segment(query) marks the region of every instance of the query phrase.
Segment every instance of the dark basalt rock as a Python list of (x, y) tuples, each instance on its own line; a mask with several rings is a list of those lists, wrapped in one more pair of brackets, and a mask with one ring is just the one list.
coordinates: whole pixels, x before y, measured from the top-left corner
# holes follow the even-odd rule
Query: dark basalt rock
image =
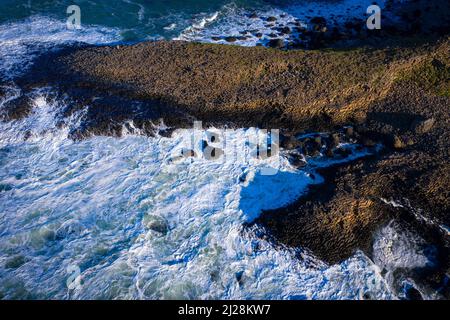
[(149, 215), (144, 217), (144, 223), (148, 229), (152, 230), (161, 234), (164, 235), (169, 231), (169, 226), (167, 221), (163, 218), (158, 216)]
[(276, 38), (278, 39), (273, 39), (269, 41), (267, 45), (272, 48), (281, 49), (285, 47), (285, 43), (283, 39), (280, 39)]
[(280, 31), (282, 34), (291, 34), (291, 32), (292, 32), (290, 28), (286, 26), (286, 27), (281, 28)]
[(16, 120), (21, 119), (29, 115), (33, 107), (30, 100), (27, 96), (21, 96), (17, 98), (9, 101), (5, 103), (1, 111), (0, 115), (0, 119), (9, 121), (10, 120)]
[(24, 256), (20, 255), (16, 255), (6, 260), (5, 265), (4, 267), (7, 269), (16, 269), (18, 268), (27, 262)]
[(7, 90), (0, 85), (0, 101), (5, 98), (7, 94)]
[(314, 26), (325, 27), (327, 24), (327, 22), (325, 18), (323, 17), (314, 17), (310, 20), (310, 24), (312, 24)]
[(237, 37), (229, 36), (227, 37), (225, 37), (225, 41), (230, 42), (236, 42), (238, 40)]
[(277, 18), (273, 16), (269, 17), (265, 20), (268, 22), (273, 22), (277, 21)]

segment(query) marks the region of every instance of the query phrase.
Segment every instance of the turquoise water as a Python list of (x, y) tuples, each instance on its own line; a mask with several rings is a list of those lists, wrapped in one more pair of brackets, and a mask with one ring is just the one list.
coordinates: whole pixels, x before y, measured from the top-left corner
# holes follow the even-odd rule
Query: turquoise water
[[(37, 15), (41, 15), (64, 20), (67, 16), (66, 10), (69, 5), (77, 4), (81, 10), (83, 24), (107, 26), (121, 29), (124, 38), (131, 41), (145, 39), (151, 36), (171, 37), (185, 29), (197, 18), (223, 10), (227, 7), (232, 8), (239, 8), (251, 10), (253, 8), (269, 8), (272, 4), (268, 1), (256, 0), (238, 1), (220, 0), (211, 1), (205, 0), (130, 0), (110, 1), (106, 0), (96, 1), (84, 1), (62, 0), (56, 1), (34, 0), (25, 1), (1, 0), (0, 23), (21, 19)], [(175, 28), (166, 29), (172, 24), (176, 24)]]

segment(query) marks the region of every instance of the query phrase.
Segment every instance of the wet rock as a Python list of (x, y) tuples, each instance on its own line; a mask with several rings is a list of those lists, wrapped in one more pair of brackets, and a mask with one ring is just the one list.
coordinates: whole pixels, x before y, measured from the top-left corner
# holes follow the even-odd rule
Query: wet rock
[(268, 42), (268, 46), (272, 48), (281, 49), (285, 47), (285, 43), (283, 39), (282, 39), (276, 38), (278, 39), (273, 39)]
[(47, 228), (43, 228), (40, 230), (40, 234), (43, 240), (47, 242), (50, 242), (55, 240), (56, 238), (56, 234), (54, 230)]
[(333, 149), (328, 147), (327, 147), (324, 153), (325, 155), (326, 156), (330, 158), (332, 158), (334, 155)]
[(320, 154), (322, 148), (322, 144), (315, 138), (313, 139), (309, 138), (305, 140), (305, 153), (309, 156), (315, 157), (316, 156), (320, 155)]
[(252, 19), (257, 19), (258, 17), (259, 16), (255, 13), (253, 13), (249, 15), (249, 18)]
[(351, 150), (344, 148), (339, 148), (335, 150), (334, 153), (341, 156), (345, 158), (346, 157), (350, 155), (351, 154)]
[(354, 135), (354, 131), (353, 127), (348, 127), (344, 129), (344, 134), (348, 137), (353, 137)]
[(331, 146), (335, 147), (335, 146), (339, 145), (339, 144), (341, 141), (340, 137), (338, 133), (333, 133), (335, 134), (332, 134), (330, 138), (331, 140)]
[(349, 30), (354, 30), (354, 31), (359, 33), (362, 29), (364, 25), (364, 22), (361, 20), (356, 20), (352, 21), (347, 21), (344, 25), (345, 28)]
[(288, 159), (290, 164), (295, 167), (297, 168), (301, 168), (305, 167), (307, 163), (305, 162), (303, 157), (301, 155), (294, 153), (292, 154), (290, 154)]
[(7, 120), (18, 120), (23, 118), (29, 115), (33, 107), (29, 98), (25, 96), (21, 96), (17, 98), (12, 100), (11, 100), (4, 104), (3, 109), (0, 115), (0, 118)]
[(262, 38), (263, 34), (261, 33), (257, 33), (254, 35), (258, 38)]
[(320, 28), (323, 27), (325, 27), (327, 23), (326, 19), (323, 17), (314, 17), (310, 20), (310, 24), (314, 27), (313, 28), (316, 26)]
[(76, 221), (67, 221), (57, 229), (55, 235), (58, 240), (64, 239), (69, 237), (73, 235), (73, 236), (77, 236), (81, 234), (83, 232), (84, 228), (82, 224), (80, 222)]
[(237, 37), (229, 36), (227, 37), (225, 37), (225, 41), (232, 43), (237, 41), (238, 40)]
[(5, 97), (7, 93), (6, 89), (4, 89), (1, 85), (0, 88), (0, 100), (4, 98), (5, 98)]
[(405, 290), (405, 297), (407, 300), (411, 300), (416, 301), (423, 300), (423, 298), (421, 294), (417, 289), (412, 286), (411, 286)]
[(25, 264), (26, 260), (24, 256), (20, 255), (16, 255), (16, 256), (9, 258), (5, 263), (5, 268), (8, 269), (16, 269)]
[(14, 188), (9, 184), (0, 184), (0, 192), (6, 192), (11, 190)]
[(308, 34), (309, 40), (309, 48), (312, 49), (319, 49), (324, 47), (325, 45), (325, 39), (323, 33), (319, 32), (312, 32)]
[(299, 140), (292, 136), (289, 136), (282, 139), (281, 143), (281, 147), (284, 149), (288, 150), (292, 150), (303, 146), (303, 143)]
[(164, 235), (169, 231), (169, 227), (168, 223), (163, 217), (152, 215), (146, 215), (143, 219), (143, 223), (145, 226), (147, 228), (154, 231)]
[(367, 147), (372, 147), (376, 145), (376, 142), (370, 138), (366, 137), (363, 137), (361, 142), (362, 142), (363, 145)]
[(286, 26), (286, 27), (281, 28), (280, 31), (281, 34), (291, 34), (291, 32), (292, 32), (290, 28)]
[(300, 27), (295, 27), (294, 30), (295, 31), (299, 33), (302, 33), (308, 30), (304, 27), (302, 26), (298, 26)]
[(273, 16), (269, 17), (265, 20), (268, 22), (273, 22), (277, 21), (277, 18)]
[(218, 41), (222, 40), (222, 38), (217, 36), (214, 36), (210, 38), (214, 41)]

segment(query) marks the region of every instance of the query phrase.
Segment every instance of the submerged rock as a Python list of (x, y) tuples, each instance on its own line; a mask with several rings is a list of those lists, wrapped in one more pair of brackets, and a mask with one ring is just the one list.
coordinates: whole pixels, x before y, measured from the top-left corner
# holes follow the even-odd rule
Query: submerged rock
[(237, 37), (229, 36), (227, 37), (225, 37), (225, 41), (230, 42), (236, 42), (238, 40)]
[(169, 231), (169, 226), (167, 221), (162, 217), (154, 215), (146, 215), (143, 220), (143, 225), (144, 223), (145, 227), (149, 229), (164, 235)]
[(281, 28), (280, 31), (281, 34), (291, 34), (291, 32), (292, 32), (290, 28), (286, 26), (286, 27)]
[(315, 25), (316, 26), (322, 28), (320, 27), (325, 27), (327, 23), (326, 19), (323, 17), (312, 17), (314, 18), (310, 19), (310, 23), (313, 27), (313, 29)]
[(9, 258), (5, 263), (5, 268), (8, 269), (16, 269), (26, 263), (26, 260), (24, 256), (20, 255), (16, 255), (16, 256)]
[(32, 110), (33, 106), (30, 100), (27, 96), (21, 96), (11, 100), (5, 103), (2, 109), (0, 114), (0, 118), (6, 120), (16, 120), (24, 118), (29, 115)]
[(0, 85), (0, 101), (5, 98), (7, 94), (7, 90)]

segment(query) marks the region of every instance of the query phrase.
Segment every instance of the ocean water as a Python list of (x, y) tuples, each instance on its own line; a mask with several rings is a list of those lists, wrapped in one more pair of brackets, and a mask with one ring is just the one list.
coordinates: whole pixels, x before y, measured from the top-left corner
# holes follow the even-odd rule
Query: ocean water
[[(306, 192), (309, 185), (324, 182), (314, 170), (319, 166), (332, 165), (332, 161), (323, 157), (305, 159), (309, 164), (300, 171), (289, 164), (287, 151), (281, 150), (279, 156), (260, 159), (253, 157), (254, 148), (247, 138), (260, 131), (255, 128), (243, 128), (225, 132), (227, 144), (238, 147), (221, 161), (180, 157), (180, 151), (189, 148), (192, 136), (205, 134), (200, 129), (176, 130), (172, 137), (145, 137), (131, 124), (124, 126), (122, 138), (94, 137), (81, 141), (69, 140), (68, 133), (83, 122), (83, 111), (63, 119), (60, 112), (65, 102), (53, 98), (53, 88), (40, 88), (28, 95), (34, 110), (27, 118), (12, 122), (0, 122), (0, 298), (7, 299), (262, 299), (389, 299), (401, 297), (393, 288), (389, 275), (397, 268), (421, 266), (429, 263), (420, 248), (420, 240), (393, 225), (381, 230), (374, 245), (377, 251), (374, 262), (361, 252), (333, 267), (317, 259), (307, 250), (278, 247), (268, 241), (257, 227), (244, 227), (264, 210), (281, 207), (293, 201)], [(105, 1), (77, 1), (82, 8), (83, 30), (67, 30), (64, 11), (69, 1), (2, 1), (0, 13), (0, 73), (5, 96), (0, 99), (0, 111), (8, 101), (20, 95), (22, 89), (14, 83), (15, 76), (26, 72), (34, 57), (55, 49), (58, 45), (79, 42), (97, 44), (144, 40), (162, 36), (167, 38), (200, 37), (201, 31), (236, 27), (233, 19), (243, 19), (242, 12), (261, 10), (269, 13), (300, 9), (300, 5), (311, 6), (311, 2), (251, 1), (116, 1), (112, 7)], [(346, 161), (365, 155), (367, 151), (356, 151), (353, 145), (345, 145), (354, 151)], [(268, 168), (277, 170), (275, 175), (263, 175)], [(321, 2), (314, 7), (329, 6), (331, 2)], [(236, 13), (221, 17), (228, 8)], [(406, 280), (405, 286), (414, 285)]]
[[(100, 0), (95, 1), (87, 0), (74, 1), (70, 0), (26, 0), (22, 1), (12, 0), (1, 0), (0, 5), (0, 24), (8, 22), (26, 19), (35, 16), (43, 16), (61, 20), (67, 19), (68, 15), (66, 11), (69, 5), (79, 5), (81, 12), (81, 20), (82, 26), (90, 26), (95, 25), (118, 29), (122, 40), (131, 42), (163, 38), (168, 39), (178, 38), (188, 40), (211, 41), (211, 36), (235, 36), (246, 30), (257, 30), (264, 33), (273, 33), (264, 18), (271, 16), (277, 16), (278, 23), (285, 24), (299, 18), (306, 23), (314, 16), (323, 16), (338, 21), (345, 18), (354, 17), (362, 18), (366, 17), (366, 9), (374, 2), (369, 0), (320, 0), (316, 1), (302, 0), (220, 0), (213, 1), (199, 0), (125, 0), (114, 1)], [(240, 44), (254, 45), (258, 40), (254, 37)], [(262, 19), (248, 19), (251, 13), (257, 13)], [(383, 6), (386, 0), (379, 0), (378, 5)]]

